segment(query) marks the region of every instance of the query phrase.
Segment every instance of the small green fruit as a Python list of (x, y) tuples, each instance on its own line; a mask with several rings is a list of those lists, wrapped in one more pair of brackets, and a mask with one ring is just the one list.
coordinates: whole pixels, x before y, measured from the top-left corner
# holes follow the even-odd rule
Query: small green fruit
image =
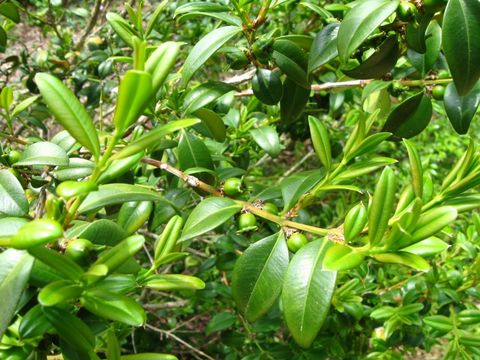
[(410, 2), (408, 2), (402, 1), (398, 7), (397, 10), (397, 16), (400, 20), (405, 22), (409, 22), (413, 20), (418, 11), (415, 5)]
[(229, 196), (234, 196), (238, 195), (243, 192), (242, 191), (242, 180), (238, 178), (233, 177), (226, 180), (224, 184), (224, 188), (223, 189), (225, 194)]
[(10, 164), (13, 164), (19, 161), (22, 154), (18, 151), (17, 150), (13, 150), (8, 153), (8, 159)]
[(287, 246), (290, 251), (294, 253), (301, 249), (304, 245), (308, 243), (308, 240), (304, 234), (300, 233), (294, 233), (288, 238), (287, 242)]
[(241, 214), (238, 220), (238, 226), (240, 231), (242, 232), (247, 231), (254, 230), (257, 228), (256, 223), (257, 225), (256, 217), (251, 213), (244, 213), (242, 214)]
[(445, 91), (445, 87), (441, 85), (437, 85), (433, 87), (432, 92), (432, 97), (436, 100), (443, 100)]
[(450, 78), (450, 74), (448, 70), (443, 69), (439, 71), (437, 77), (440, 79), (445, 79)]
[(279, 210), (278, 211), (278, 207), (275, 204), (268, 202), (263, 205), (263, 210), (275, 215), (277, 215)]
[(88, 257), (93, 245), (89, 240), (80, 238), (79, 239), (75, 239), (69, 242), (65, 250), (65, 255), (69, 258), (73, 260), (77, 263), (81, 265), (86, 265), (88, 262)]

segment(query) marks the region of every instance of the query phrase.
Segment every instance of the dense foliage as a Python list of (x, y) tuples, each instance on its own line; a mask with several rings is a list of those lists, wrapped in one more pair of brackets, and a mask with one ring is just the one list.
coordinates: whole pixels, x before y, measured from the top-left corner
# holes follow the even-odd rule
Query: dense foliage
[(480, 2), (476, 0), (400, 0), (314, 1), (279, 0), (155, 1), (71, 0), (0, 1), (0, 74), (0, 359), (156, 359), (385, 359), (422, 358), (480, 359), (480, 214), (480, 155), (476, 137), (480, 91)]

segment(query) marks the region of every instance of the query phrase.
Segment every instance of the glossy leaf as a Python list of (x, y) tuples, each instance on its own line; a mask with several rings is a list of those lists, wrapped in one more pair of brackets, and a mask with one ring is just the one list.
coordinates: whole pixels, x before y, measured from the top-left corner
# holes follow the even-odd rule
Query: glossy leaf
[(245, 314), (246, 319), (251, 322), (255, 321), (268, 311), (280, 295), (281, 289), (288, 266), (288, 250), (283, 233), (283, 231), (265, 238), (251, 245), (236, 262), (233, 274), (232, 285), (233, 297), (241, 312)]
[(444, 104), (446, 113), (453, 127), (458, 134), (467, 134), (471, 122), (480, 104), (480, 82), (478, 82), (469, 93), (463, 96), (459, 95), (454, 84), (452, 83), (447, 85), (444, 97)]
[(328, 171), (331, 167), (332, 158), (331, 152), (330, 141), (327, 129), (323, 123), (319, 119), (309, 116), (308, 120), (309, 122), (310, 134), (312, 141), (313, 146), (317, 155), (321, 162)]
[[(118, 178), (132, 170), (137, 166), (140, 161), (145, 155), (143, 150), (139, 150), (139, 152), (137, 152), (132, 155), (124, 157), (122, 156), (121, 152), (116, 154), (112, 156), (113, 161), (109, 165), (105, 171), (101, 174), (97, 181), (97, 184), (101, 184), (113, 182)], [(128, 153), (132, 148), (127, 147), (123, 149)], [(135, 151), (139, 149), (140, 148), (136, 148)]]
[(153, 97), (155, 95), (163, 84), (174, 65), (181, 47), (181, 43), (168, 41), (161, 44), (148, 58), (145, 63), (145, 71), (151, 74), (152, 88)]
[(22, 166), (69, 166), (69, 159), (67, 154), (62, 148), (55, 144), (50, 142), (38, 142), (28, 146), (24, 151), (19, 161), (14, 164), (15, 167)]
[(44, 307), (42, 310), (50, 323), (55, 329), (60, 337), (61, 338), (75, 348), (82, 351), (91, 351), (95, 345), (95, 336), (92, 331), (82, 320), (65, 310), (55, 307)]
[(76, 263), (72, 260), (64, 255), (56, 251), (47, 248), (42, 246), (38, 246), (28, 249), (29, 253), (34, 257), (60, 274), (66, 279), (74, 280), (78, 280), (84, 272), (82, 268)]
[(338, 32), (337, 43), (340, 60), (345, 64), (348, 59), (368, 37), (371, 34), (395, 11), (399, 4), (398, 0), (393, 1), (387, 0), (366, 0), (359, 3), (348, 12), (341, 24)]
[(132, 234), (143, 226), (144, 223), (148, 220), (153, 209), (153, 203), (150, 201), (135, 201), (124, 203), (121, 207), (117, 217), (117, 222), (125, 231), (128, 235)]
[(175, 215), (168, 222), (165, 228), (160, 237), (157, 238), (154, 245), (154, 252), (155, 264), (158, 268), (159, 265), (156, 263), (159, 263), (161, 259), (168, 255), (173, 249), (179, 237), (184, 223), (182, 217)]
[(160, 291), (181, 290), (200, 290), (205, 287), (205, 283), (200, 279), (196, 277), (187, 275), (177, 274), (160, 274), (154, 275), (148, 277), (142, 284), (147, 287)]
[(2, 338), (14, 315), (17, 305), (28, 281), (33, 262), (33, 258), (23, 251), (9, 249), (0, 253), (0, 302), (2, 305), (2, 309), (0, 312), (0, 335)]
[(442, 28), (443, 32), (442, 37), (442, 42), (445, 55), (448, 64), (459, 95), (466, 95), (474, 86), (480, 78), (480, 45), (480, 4), (478, 1), (460, 0), (449, 0), (444, 13)]
[(16, 234), (19, 229), (25, 224), (29, 221), (25, 218), (15, 217), (7, 217), (3, 218), (0, 218), (0, 238), (8, 238)]
[(152, 353), (140, 353), (136, 354), (126, 355), (121, 356), (121, 360), (177, 360), (179, 359), (175, 356), (170, 354)]
[(307, 88), (311, 87), (307, 74), (307, 67), (308, 65), (306, 56), (302, 49), (292, 42), (287, 40), (276, 40), (273, 45), (274, 50), (272, 56), (275, 62), (282, 71), (282, 72), (286, 74), (289, 79), (293, 81), (298, 85)]
[[(185, 132), (183, 132), (177, 149), (180, 168), (184, 171), (193, 168), (202, 168), (210, 170), (214, 169), (213, 161), (208, 148), (202, 140), (192, 134)], [(210, 184), (214, 183), (214, 178), (210, 173), (197, 174), (199, 179)]]
[(211, 110), (206, 108), (202, 108), (197, 110), (192, 114), (194, 115), (202, 120), (202, 123), (207, 127), (209, 135), (214, 139), (219, 142), (223, 142), (226, 138), (226, 127), (224, 123), (222, 118), (218, 114)]
[(35, 219), (23, 225), (11, 239), (0, 239), (0, 246), (6, 246), (18, 249), (27, 249), (56, 240), (63, 236), (63, 227), (56, 221), (43, 218), (44, 219)]
[(180, 241), (184, 241), (190, 239), (214, 229), (225, 222), (242, 209), (242, 205), (238, 204), (234, 201), (227, 198), (209, 197), (204, 200), (198, 205), (195, 208), (187, 219), (185, 223)]
[(86, 290), (82, 295), (81, 301), (84, 307), (90, 312), (96, 315), (107, 319), (116, 321), (133, 326), (141, 326), (146, 320), (146, 316), (142, 307), (132, 298), (125, 295), (118, 294), (104, 291), (105, 290), (95, 290)]
[(432, 18), (433, 14), (429, 13), (423, 13), (414, 21), (409, 22), (406, 27), (406, 32), (405, 36), (406, 42), (409, 48), (412, 49), (418, 53), (423, 54), (426, 52), (426, 31), (429, 24)]
[(360, 265), (363, 261), (364, 257), (363, 255), (355, 251), (355, 249), (345, 245), (338, 243), (333, 243), (327, 250), (325, 255), (323, 263), (324, 269), (331, 270), (331, 271), (338, 270), (338, 271), (351, 269), (356, 267)]
[(417, 148), (413, 144), (413, 143), (405, 139), (404, 143), (407, 149), (408, 155), (409, 157), (410, 169), (412, 176), (412, 184), (414, 192), (416, 197), (422, 198), (423, 192), (423, 170), (421, 160)]
[(121, 134), (140, 117), (147, 106), (153, 94), (152, 81), (152, 76), (147, 71), (132, 70), (128, 70), (125, 74), (120, 83), (116, 107), (113, 120), (116, 130), (119, 135)]
[(338, 23), (333, 23), (326, 26), (320, 31), (317, 34), (312, 44), (308, 64), (308, 73), (311, 73), (319, 68), (323, 65), (327, 63), (338, 55), (337, 42), (337, 36), (340, 24)]
[(52, 282), (43, 288), (42, 288), (38, 295), (38, 302), (43, 306), (53, 306), (71, 301), (78, 299), (81, 294), (83, 290), (83, 287), (71, 281), (67, 280), (58, 280), (60, 281)]
[(0, 4), (0, 14), (1, 14), (16, 23), (20, 23), (20, 18), (17, 6), (13, 3), (11, 2), (7, 2)]
[(298, 85), (287, 77), (283, 84), (283, 96), (280, 103), (281, 120), (286, 123), (291, 123), (298, 119), (303, 112), (305, 107), (307, 104), (310, 94), (310, 89)]
[(33, 338), (41, 336), (51, 328), (51, 326), (42, 310), (42, 307), (38, 304), (30, 309), (23, 317), (20, 323), (19, 330), (20, 337), (23, 339)]
[(27, 214), (29, 209), (29, 204), (25, 196), (24, 190), (16, 177), (8, 170), (0, 170), (0, 217), (7, 216), (23, 216)]
[(280, 139), (278, 134), (275, 128), (271, 126), (263, 126), (258, 128), (250, 130), (250, 133), (255, 142), (265, 151), (272, 157), (276, 157), (280, 153), (282, 149), (282, 145), (280, 143)]
[(419, 219), (412, 234), (412, 241), (419, 241), (427, 238), (437, 233), (456, 219), (458, 214), (456, 208), (449, 206), (443, 206), (436, 208), (432, 209), (422, 214)]
[(396, 174), (387, 166), (383, 171), (377, 183), (371, 205), (369, 208), (368, 225), (368, 230), (369, 240), (371, 244), (378, 244), (381, 240), (387, 228), (390, 217), (393, 211), (393, 204), (395, 199), (396, 189)]
[(441, 46), (441, 29), (436, 21), (432, 21), (428, 27), (426, 32), (425, 49), (425, 53), (419, 53), (412, 49), (408, 49), (408, 56), (412, 63), (419, 72), (424, 76), (430, 71), (437, 61), (440, 54)]
[(92, 120), (81, 103), (69, 89), (58, 79), (50, 74), (42, 73), (35, 74), (35, 81), (45, 102), (56, 119), (76, 140), (86, 148), (91, 151), (94, 156), (98, 158), (100, 151), (100, 147), (97, 133)]
[(113, 12), (109, 12), (106, 14), (106, 18), (109, 24), (115, 32), (129, 47), (133, 48), (133, 38), (136, 34), (129, 23), (119, 15)]
[(347, 76), (358, 79), (380, 78), (391, 70), (395, 65), (400, 55), (399, 45), (398, 40), (396, 35), (388, 37), (371, 56), (356, 67), (352, 69), (345, 69), (341, 71), (347, 75)]
[(185, 113), (188, 114), (193, 113), (198, 110), (208, 105), (224, 95), (230, 92), (235, 90), (235, 87), (229, 84), (218, 81), (212, 81), (200, 85), (194, 88), (187, 93), (183, 101), (183, 108)]
[(306, 348), (310, 346), (326, 319), (335, 287), (336, 277), (336, 271), (326, 271), (323, 267), (323, 261), (325, 253), (332, 243), (325, 239), (311, 242), (299, 250), (292, 259), (288, 268), (283, 285), (282, 298), (283, 313), (288, 329), (297, 343), (302, 347)]
[(422, 132), (426, 128), (430, 121), (432, 114), (432, 105), (430, 99), (421, 92), (406, 99), (391, 112), (382, 130), (393, 133), (398, 138), (410, 138)]
[(322, 178), (322, 173), (318, 171), (310, 171), (308, 172), (298, 173), (288, 177), (280, 183), (282, 195), (284, 202), (284, 211), (288, 210), (295, 205), (302, 195), (306, 193), (314, 187)]
[(143, 248), (145, 241), (145, 237), (138, 235), (133, 235), (120, 242), (115, 246), (111, 248), (106, 250), (99, 255), (96, 261), (92, 266), (91, 269), (96, 266), (101, 265), (106, 266), (108, 273), (112, 273), (134, 255)]
[(99, 209), (106, 206), (133, 201), (148, 201), (163, 200), (163, 195), (143, 187), (127, 184), (108, 184), (106, 185), (100, 185), (97, 191), (91, 192), (85, 199), (79, 209), (79, 213), (87, 212), (93, 210)]
[(430, 316), (426, 316), (423, 320), (426, 324), (430, 326), (434, 329), (443, 333), (447, 332), (453, 329), (454, 327), (451, 319), (443, 315), (432, 315)]
[(343, 227), (344, 227), (344, 237), (347, 242), (352, 241), (359, 235), (364, 228), (366, 224), (368, 219), (368, 215), (367, 211), (365, 207), (362, 203), (359, 203), (350, 210), (346, 215)]
[(216, 29), (210, 32), (197, 43), (190, 52), (182, 68), (182, 76), (183, 84), (186, 85), (197, 70), (221, 47), (229, 40), (242, 31), (242, 28), (237, 26), (224, 26)]
[(414, 269), (424, 271), (428, 271), (430, 268), (430, 266), (426, 260), (419, 256), (411, 253), (403, 252), (399, 252), (395, 253), (391, 253), (377, 254), (372, 256), (379, 261), (385, 263), (390, 263), (403, 265), (408, 266)]
[(258, 68), (252, 80), (252, 89), (255, 96), (258, 99), (263, 103), (269, 105), (274, 105), (278, 103), (281, 99), (283, 94), (283, 86), (278, 72), (265, 69)]
[(431, 237), (424, 240), (418, 242), (407, 247), (400, 249), (400, 251), (404, 252), (408, 252), (416, 255), (423, 256), (430, 256), (444, 251), (449, 248), (449, 245), (445, 242), (435, 237)]

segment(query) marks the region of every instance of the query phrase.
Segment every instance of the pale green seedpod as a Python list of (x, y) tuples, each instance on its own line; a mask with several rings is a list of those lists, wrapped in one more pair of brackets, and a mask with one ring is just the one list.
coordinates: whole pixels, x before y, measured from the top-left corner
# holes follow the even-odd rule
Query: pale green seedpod
[(57, 194), (65, 199), (69, 199), (76, 196), (86, 195), (90, 192), (96, 190), (98, 187), (94, 182), (90, 181), (73, 181), (65, 181), (58, 185), (56, 189)]
[(309, 115), (308, 121), (309, 121), (310, 132), (313, 146), (318, 157), (328, 172), (331, 167), (331, 149), (329, 137), (328, 132), (324, 124), (319, 120)]
[(119, 212), (117, 219), (117, 224), (121, 226), (125, 230), (128, 235), (132, 234), (143, 226), (144, 223), (148, 220), (153, 209), (153, 202), (149, 201), (141, 201), (137, 202), (127, 202), (123, 204)]
[(364, 228), (367, 222), (368, 218), (368, 214), (366, 209), (363, 203), (359, 203), (350, 210), (347, 214), (345, 218), (344, 227), (344, 237), (346, 241), (353, 241), (361, 232)]
[(56, 221), (48, 219), (37, 219), (23, 225), (14, 236), (8, 239), (0, 239), (0, 245), (17, 249), (26, 249), (45, 244), (61, 238), (63, 235), (63, 227)]

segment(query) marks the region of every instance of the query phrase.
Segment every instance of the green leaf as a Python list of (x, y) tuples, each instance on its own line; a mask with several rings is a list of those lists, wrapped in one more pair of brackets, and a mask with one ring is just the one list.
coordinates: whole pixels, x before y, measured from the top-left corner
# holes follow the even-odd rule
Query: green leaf
[(453, 83), (447, 85), (444, 97), (444, 102), (445, 110), (449, 120), (457, 133), (460, 134), (467, 134), (471, 122), (480, 104), (480, 82), (477, 82), (476, 86), (467, 94), (463, 96), (459, 95), (455, 86)]
[(141, 326), (146, 320), (146, 316), (142, 307), (132, 298), (128, 297), (128, 296), (100, 290), (91, 289), (84, 292), (81, 298), (82, 305), (90, 312), (98, 316), (111, 320), (116, 321), (133, 326)]
[(153, 203), (150, 201), (136, 201), (124, 203), (121, 207), (117, 217), (117, 222), (125, 231), (129, 235), (133, 234), (136, 231), (143, 226), (144, 223), (148, 220), (153, 209)]
[(29, 204), (25, 196), (24, 190), (16, 177), (8, 170), (0, 170), (0, 217), (7, 216), (23, 216), (27, 214), (29, 210)]
[(419, 219), (412, 234), (412, 241), (416, 242), (427, 238), (437, 233), (456, 219), (458, 214), (456, 209), (451, 206), (443, 206), (441, 207), (434, 208), (422, 214)]
[(39, 337), (44, 335), (44, 333), (51, 329), (51, 326), (42, 310), (42, 307), (38, 304), (30, 309), (22, 318), (19, 328), (19, 332), (21, 339), (25, 339)]
[(74, 300), (78, 299), (83, 291), (83, 287), (69, 280), (58, 280), (60, 281), (51, 282), (40, 291), (38, 295), (38, 299), (39, 303), (43, 306), (53, 306), (65, 303)]
[(307, 104), (310, 94), (310, 88), (306, 88), (298, 85), (293, 81), (287, 77), (283, 84), (283, 96), (280, 103), (281, 117), (282, 121), (287, 124), (292, 123), (299, 118)]
[[(7, 43), (7, 34), (3, 27), (1, 25), (0, 28), (0, 47), (5, 47)], [(2, 51), (1, 48), (0, 51)]]
[(147, 106), (153, 94), (152, 83), (152, 76), (147, 71), (132, 70), (128, 70), (125, 74), (120, 83), (115, 112), (113, 120), (118, 135), (122, 135), (128, 127), (138, 120)]
[(187, 219), (181, 236), (180, 241), (185, 241), (214, 229), (225, 222), (242, 209), (243, 206), (228, 198), (210, 197), (204, 200), (198, 205), (195, 208)]
[(0, 4), (0, 14), (1, 14), (16, 23), (20, 23), (20, 17), (19, 15), (17, 6), (13, 3), (7, 2)]
[(81, 213), (99, 209), (106, 206), (133, 201), (148, 201), (163, 200), (163, 195), (143, 187), (134, 185), (120, 183), (118, 184), (114, 184), (100, 185), (98, 190), (90, 193), (82, 203), (78, 210)]
[(313, 42), (310, 53), (309, 57), (308, 66), (308, 72), (309, 74), (316, 70), (333, 59), (338, 56), (337, 42), (337, 36), (340, 25), (339, 23), (331, 23), (318, 32)]
[(353, 241), (361, 232), (364, 228), (366, 224), (368, 219), (368, 215), (367, 211), (365, 207), (362, 203), (359, 203), (350, 210), (347, 214), (345, 218), (344, 225), (344, 237), (346, 241)]
[(454, 327), (451, 319), (445, 316), (441, 315), (432, 315), (423, 318), (424, 323), (430, 326), (434, 329), (443, 333), (453, 330)]
[(387, 38), (371, 56), (356, 67), (352, 69), (342, 69), (342, 72), (348, 76), (357, 79), (362, 79), (379, 78), (393, 69), (400, 55), (399, 45), (397, 36), (395, 35)]
[(374, 245), (380, 242), (387, 228), (389, 220), (393, 210), (393, 204), (395, 199), (396, 189), (396, 174), (387, 166), (383, 171), (377, 183), (370, 208), (369, 207), (368, 227), (369, 229), (368, 234), (370, 243)]
[(444, 251), (449, 248), (448, 244), (438, 238), (434, 237), (431, 237), (424, 240), (418, 242), (407, 247), (400, 249), (400, 251), (410, 253), (421, 256), (430, 256)]
[(39, 246), (28, 249), (29, 253), (37, 259), (46, 265), (50, 267), (66, 278), (72, 280), (77, 280), (81, 277), (84, 272), (82, 268), (76, 263), (72, 260), (56, 251), (47, 248), (42, 246)]
[(29, 256), (26, 252), (9, 249), (0, 253), (0, 302), (2, 305), (2, 309), (0, 312), (0, 336), (2, 338), (13, 317), (18, 303), (27, 283), (33, 263), (33, 258)]
[(39, 95), (35, 95), (37, 96), (32, 96), (25, 99), (15, 106), (13, 110), (12, 111), (12, 116), (15, 116), (19, 114), (25, 110), (36, 101), (39, 97)]
[[(139, 152), (137, 152), (132, 155), (124, 157), (122, 156), (123, 154), (118, 153), (112, 156), (113, 161), (109, 164), (107, 169), (101, 174), (97, 181), (98, 184), (113, 182), (124, 174), (134, 169), (145, 155), (143, 150), (139, 150)], [(127, 144), (129, 150), (123, 149), (128, 153), (131, 149), (133, 153), (133, 148), (129, 148)], [(146, 134), (149, 134), (155, 130), (151, 130)], [(134, 150), (138, 150), (138, 148)]]
[(182, 290), (200, 290), (205, 287), (205, 283), (200, 279), (196, 277), (187, 275), (177, 274), (160, 274), (156, 275), (149, 276), (146, 280), (142, 282), (142, 285), (159, 291)]
[(274, 105), (278, 103), (281, 99), (283, 94), (283, 86), (278, 72), (265, 69), (257, 68), (256, 72), (252, 80), (252, 89), (255, 96), (258, 99), (263, 103), (269, 105)]
[(208, 337), (213, 333), (227, 329), (231, 327), (235, 324), (237, 318), (234, 314), (227, 312), (222, 312), (214, 315), (205, 328), (205, 332)]
[(310, 82), (307, 75), (307, 68), (308, 64), (306, 55), (302, 49), (293, 42), (286, 40), (276, 40), (273, 45), (273, 52), (272, 57), (275, 62), (282, 71), (282, 72), (286, 74), (288, 78), (295, 82), (296, 84), (305, 88), (310, 88)]
[(69, 239), (78, 238), (86, 239), (97, 245), (105, 245), (112, 246), (117, 244), (128, 236), (126, 233), (121, 227), (111, 220), (105, 219), (100, 219), (95, 221), (82, 223), (83, 222), (78, 222), (71, 228), (67, 230), (67, 236)]
[(59, 223), (53, 220), (44, 218), (33, 220), (23, 225), (11, 239), (0, 239), (0, 246), (6, 246), (18, 249), (27, 249), (39, 245), (54, 241), (63, 236), (63, 228)]
[(417, 148), (413, 144), (413, 143), (405, 139), (404, 138), (404, 143), (407, 149), (408, 155), (409, 157), (410, 169), (412, 176), (412, 184), (414, 192), (416, 197), (422, 198), (423, 192), (423, 170), (421, 160)]
[(355, 251), (355, 249), (345, 245), (338, 243), (333, 243), (327, 250), (325, 255), (323, 263), (324, 269), (331, 270), (338, 270), (338, 271), (351, 269), (357, 267), (362, 263), (364, 259), (363, 255)]
[(280, 141), (279, 136), (275, 128), (271, 126), (262, 126), (262, 127), (250, 130), (250, 133), (254, 141), (265, 151), (272, 157), (276, 157), (281, 152), (282, 148)]
[(195, 111), (193, 115), (201, 119), (203, 124), (207, 127), (209, 133), (212, 138), (219, 142), (223, 142), (226, 138), (226, 128), (222, 118), (218, 114), (211, 110), (206, 108), (202, 108)]
[(95, 336), (92, 331), (82, 320), (65, 310), (55, 307), (44, 307), (42, 310), (50, 323), (54, 327), (61, 339), (65, 341), (75, 348), (81, 351), (92, 351), (95, 345)]
[(7, 86), (5, 86), (0, 93), (0, 105), (8, 114), (11, 105), (13, 101), (13, 91), (11, 87)]
[(28, 222), (29, 221), (25, 218), (13, 217), (8, 217), (4, 218), (0, 218), (0, 238), (7, 238), (12, 236), (16, 234), (16, 233), (22, 226)]
[(406, 28), (406, 32), (405, 36), (406, 42), (409, 48), (417, 52), (422, 54), (426, 52), (426, 30), (429, 25), (433, 15), (432, 13), (424, 13), (417, 17), (417, 19), (408, 23)]
[(24, 151), (19, 161), (14, 164), (15, 167), (22, 166), (69, 166), (69, 159), (67, 153), (59, 146), (53, 143), (49, 142), (38, 142), (28, 146)]
[(177, 42), (168, 41), (163, 43), (150, 55), (145, 63), (145, 70), (152, 75), (152, 92), (154, 96), (163, 84), (174, 65), (182, 44)]
[(331, 166), (331, 150), (329, 137), (328, 132), (324, 124), (320, 120), (310, 116), (308, 118), (311, 137), (313, 146), (318, 157), (321, 162), (328, 171), (330, 170)]
[[(210, 170), (214, 170), (214, 166), (212, 158), (208, 149), (204, 142), (194, 135), (184, 131), (181, 138), (177, 149), (178, 153), (178, 159), (181, 170), (185, 171), (191, 168), (204, 168)], [(201, 180), (210, 184), (214, 183), (215, 180), (211, 173), (203, 173), (196, 176)]]
[(427, 271), (431, 268), (428, 262), (421, 257), (417, 255), (405, 252), (398, 252), (396, 253), (386, 253), (373, 255), (374, 258), (379, 261), (385, 263), (391, 263), (405, 265), (417, 270)]
[(182, 77), (183, 85), (186, 86), (186, 85), (197, 70), (221, 47), (229, 40), (242, 31), (242, 28), (237, 26), (224, 26), (216, 29), (210, 32), (197, 43), (190, 52), (186, 60), (182, 69)]
[(284, 211), (286, 211), (293, 207), (300, 197), (306, 193), (310, 190), (322, 179), (323, 175), (320, 171), (309, 171), (292, 175), (283, 180), (281, 184), (281, 190), (284, 202)]
[(432, 105), (430, 99), (424, 95), (423, 91), (410, 97), (397, 106), (390, 114), (382, 130), (393, 133), (398, 138), (410, 138), (422, 132), (426, 128), (430, 121), (432, 114)]
[(282, 302), (284, 318), (290, 332), (297, 343), (304, 348), (309, 348), (326, 319), (335, 287), (336, 277), (336, 271), (326, 271), (323, 267), (323, 261), (325, 253), (332, 243), (325, 239), (311, 242), (300, 249), (293, 257), (288, 268), (283, 285), (282, 296)]
[(235, 87), (229, 84), (218, 81), (211, 81), (200, 85), (194, 88), (187, 93), (184, 98), (183, 103), (184, 112), (187, 114), (193, 113), (198, 110), (206, 106), (228, 93), (235, 90)]
[(341, 24), (338, 32), (337, 43), (339, 57), (342, 63), (346, 63), (348, 59), (368, 37), (395, 11), (399, 4), (398, 0), (393, 1), (389, 0), (367, 0), (360, 2), (348, 12)]
[(129, 23), (129, 22), (119, 15), (113, 12), (109, 12), (106, 14), (106, 18), (109, 24), (118, 36), (131, 48), (133, 48), (133, 37), (137, 35)]
[(448, 64), (459, 95), (466, 95), (474, 86), (480, 77), (480, 36), (480, 2), (476, 1), (460, 0), (449, 0), (445, 10), (442, 25), (442, 42), (445, 55)]
[(232, 293), (235, 301), (241, 312), (245, 314), (246, 319), (251, 322), (255, 321), (268, 311), (280, 295), (281, 289), (287, 269), (289, 260), (288, 250), (282, 230), (280, 232), (265, 238), (251, 245), (236, 262), (232, 279)]
[(83, 106), (71, 91), (58, 79), (50, 74), (42, 73), (35, 74), (35, 81), (45, 102), (56, 119), (76, 140), (86, 148), (91, 151), (93, 155), (97, 158), (99, 157), (100, 147), (97, 133), (92, 120)]
[(432, 21), (428, 27), (426, 32), (425, 49), (425, 53), (419, 53), (412, 49), (409, 49), (407, 53), (409, 58), (412, 63), (422, 76), (424, 76), (430, 71), (437, 61), (440, 54), (441, 46), (441, 36), (442, 32), (440, 27), (436, 21)]

